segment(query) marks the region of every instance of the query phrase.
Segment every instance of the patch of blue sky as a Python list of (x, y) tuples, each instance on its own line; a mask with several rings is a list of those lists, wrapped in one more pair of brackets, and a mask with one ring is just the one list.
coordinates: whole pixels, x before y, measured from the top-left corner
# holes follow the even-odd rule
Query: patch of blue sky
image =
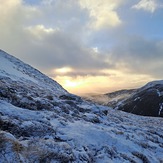
[(23, 0), (26, 4), (31, 5), (36, 5), (40, 4), (42, 0)]
[(137, 35), (145, 37), (151, 39), (163, 39), (163, 31), (162, 33), (163, 21), (162, 17), (163, 13), (163, 10), (161, 9), (156, 10), (154, 13), (150, 13), (142, 10), (138, 10), (130, 9), (129, 10), (125, 10), (125, 12), (122, 10), (120, 10), (118, 11), (120, 16), (123, 21), (124, 25), (126, 26), (125, 29), (127, 34), (133, 35)]

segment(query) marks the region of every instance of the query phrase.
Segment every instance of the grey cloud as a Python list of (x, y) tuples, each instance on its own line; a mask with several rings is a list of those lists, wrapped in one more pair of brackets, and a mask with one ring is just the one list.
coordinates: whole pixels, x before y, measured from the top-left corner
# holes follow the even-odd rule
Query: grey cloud
[(53, 0), (48, 2), (43, 0), (43, 5), (41, 6), (39, 6), (39, 8), (42, 13), (42, 18), (41, 16), (38, 20), (38, 23), (43, 24), (41, 23), (46, 24), (51, 26), (56, 27), (56, 26), (64, 30), (66, 30), (73, 34), (79, 36), (89, 21), (89, 14), (87, 10), (82, 8), (81, 7), (78, 2), (79, 1), (71, 0)]
[(73, 36), (69, 36), (69, 35), (63, 32), (58, 31), (52, 34), (45, 36), (42, 40), (38, 40), (35, 38), (30, 38), (28, 46), (25, 45), (19, 48), (22, 51), (24, 51), (24, 59), (27, 60), (34, 65), (37, 65), (40, 69), (44, 69), (44, 70), (48, 69), (65, 67), (68, 66), (73, 68), (76, 69), (80, 68), (81, 69), (101, 69), (111, 67), (111, 65), (107, 62), (107, 56), (102, 54), (96, 53), (92, 50), (88, 48), (85, 48), (80, 41), (73, 38)]
[[(6, 12), (7, 8), (3, 7), (2, 13), (0, 17), (5, 17), (0, 23), (1, 30), (0, 31), (1, 36), (0, 43), (2, 49), (14, 55), (19, 58), (44, 72), (47, 72), (55, 68), (59, 68), (67, 66), (71, 67), (76, 70), (80, 68), (84, 70), (89, 69), (94, 69), (94, 74), (100, 69), (107, 68), (113, 66), (108, 63), (107, 56), (99, 53), (95, 53), (91, 48), (87, 47), (83, 42), (83, 34), (85, 26), (89, 18), (86, 10), (81, 8), (75, 1), (69, 0), (71, 5), (68, 4), (63, 1), (52, 1), (58, 3), (51, 4), (44, 6), (36, 6), (31, 8), (30, 6), (24, 6), (21, 2), (21, 0), (17, 0), (19, 3), (10, 7), (10, 12)], [(46, 24), (48, 29), (49, 25), (52, 29), (58, 27), (60, 30), (50, 33), (44, 31), (40, 31), (41, 38), (34, 35), (26, 28), (30, 27), (35, 26), (34, 24)], [(32, 19), (32, 14), (33, 15), (36, 10), (38, 15), (33, 16), (38, 19)], [(3, 16), (3, 11), (8, 14)], [(27, 15), (31, 16), (30, 20)], [(5, 1), (8, 2), (9, 0)]]
[(74, 77), (83, 76), (83, 77), (86, 76), (104, 76), (108, 77), (111, 76), (115, 76), (115, 74), (112, 74), (101, 72), (96, 69), (92, 70), (93, 71), (89, 70), (84, 70), (76, 69), (76, 70), (72, 72), (60, 73), (49, 73), (48, 75), (52, 77), (61, 76), (70, 76), (76, 78)]
[(150, 75), (154, 77), (163, 77), (163, 75), (160, 69), (163, 69), (163, 42), (158, 40), (148, 40), (141, 37), (133, 37), (125, 40), (119, 46), (114, 49), (111, 57), (113, 62), (115, 62), (116, 66), (121, 65), (125, 66), (129, 71), (136, 73), (142, 74), (146, 74)]

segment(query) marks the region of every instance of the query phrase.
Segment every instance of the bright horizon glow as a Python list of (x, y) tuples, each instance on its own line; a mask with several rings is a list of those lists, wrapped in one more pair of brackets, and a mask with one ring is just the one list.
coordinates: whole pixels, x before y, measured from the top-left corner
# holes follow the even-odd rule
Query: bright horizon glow
[(123, 78), (124, 74), (117, 72), (119, 74), (118, 78), (117, 76), (104, 77), (106, 76), (99, 76), (91, 77), (93, 76), (82, 77), (80, 76), (76, 78), (71, 77), (67, 76), (58, 76), (52, 79), (54, 79), (55, 80), (63, 86), (63, 88), (64, 88), (71, 93), (79, 95), (96, 94), (103, 94), (107, 93), (112, 92), (123, 89), (131, 89), (138, 88), (150, 81), (155, 80), (155, 79), (150, 77), (146, 75), (140, 75), (142, 76), (134, 75), (134, 74), (127, 77), (127, 74), (126, 75), (126, 79), (125, 77), (122, 81), (122, 76)]
[(55, 69), (54, 72), (55, 73), (63, 74), (68, 73), (73, 71), (73, 69), (69, 67), (61, 67), (63, 68)]

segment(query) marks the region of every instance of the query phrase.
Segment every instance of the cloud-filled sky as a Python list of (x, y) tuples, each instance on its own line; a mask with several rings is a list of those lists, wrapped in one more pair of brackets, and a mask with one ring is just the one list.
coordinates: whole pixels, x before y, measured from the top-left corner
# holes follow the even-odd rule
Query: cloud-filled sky
[(0, 48), (5, 51), (17, 57), (33, 66), (59, 82), (62, 86), (71, 92), (76, 94), (91, 93), (103, 93), (125, 88), (134, 88), (142, 85), (149, 81), (154, 80), (163, 79), (163, 26), (163, 4), (162, 0), (102, 0), (33, 0), (0, 0)]

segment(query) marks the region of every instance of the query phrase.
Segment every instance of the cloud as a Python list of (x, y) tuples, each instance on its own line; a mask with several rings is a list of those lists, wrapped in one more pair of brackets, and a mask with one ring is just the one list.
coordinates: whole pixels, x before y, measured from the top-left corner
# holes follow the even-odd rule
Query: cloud
[(99, 1), (93, 0), (86, 1), (80, 0), (80, 3), (81, 7), (87, 9), (89, 12), (91, 20), (90, 25), (91, 28), (99, 30), (98, 29), (108, 28), (111, 27), (115, 27), (121, 24), (122, 22), (116, 10), (120, 5), (122, 2), (121, 0), (117, 1), (118, 0), (103, 0)]
[(26, 28), (26, 30), (31, 36), (32, 37), (38, 40), (41, 40), (45, 38), (46, 36), (51, 35), (60, 30), (59, 28), (47, 28), (43, 25), (37, 25), (35, 26), (30, 26)]
[[(13, 0), (15, 1), (9, 0), (4, 0), (6, 1), (0, 0), (1, 5), (0, 6), (0, 12), (1, 10), (0, 19), (0, 36), (1, 34), (0, 42), (1, 48), (11, 53), (16, 55), (17, 49), (18, 50), (22, 43), (24, 43), (27, 39), (24, 33), (24, 26), (26, 26), (31, 20), (36, 18), (39, 13), (39, 12), (36, 8), (29, 6), (24, 6), (22, 1), (20, 0)], [(20, 55), (21, 54), (17, 54), (19, 57)], [(25, 46), (27, 45), (23, 45), (21, 46)]]
[(118, 46), (114, 49), (111, 57), (113, 62), (115, 62), (118, 69), (124, 69), (124, 70), (132, 73), (141, 74), (145, 74), (150, 75), (157, 78), (159, 77), (163, 77), (162, 72), (160, 71), (163, 67), (163, 53), (162, 55), (163, 49), (163, 42), (159, 40), (151, 40), (145, 39), (141, 37), (128, 37), (127, 39), (120, 43), (122, 44)]
[(155, 0), (141, 0), (137, 5), (136, 3), (133, 7), (132, 5), (132, 8), (140, 10), (141, 9), (152, 13), (155, 12), (155, 11), (158, 7), (157, 1)]
[(71, 31), (71, 27), (73, 31), (75, 34), (75, 30), (77, 30), (77, 32), (81, 30), (83, 26), (85, 26), (89, 20), (89, 16), (87, 10), (83, 9), (76, 0), (52, 0), (48, 1), (46, 0), (42, 0), (42, 2), (40, 6), (39, 7), (41, 11), (43, 16), (41, 20), (41, 22), (47, 22), (52, 26), (56, 26), (64, 30), (68, 30)]
[(112, 73), (108, 72), (104, 69), (89, 69), (91, 68), (87, 69), (79, 69), (81, 68), (74, 69), (70, 67), (63, 67), (61, 68), (52, 70), (50, 74), (49, 75), (54, 78), (54, 77), (59, 76), (70, 76), (75, 78), (79, 76), (84, 76), (82, 77), (87, 76), (108, 76), (106, 77), (113, 75)]
[[(41, 5), (32, 7), (25, 4), (20, 0), (15, 0), (13, 4), (11, 0), (7, 0), (4, 2), (3, 0), (3, 7), (1, 7), (1, 13), (0, 17), (3, 18), (0, 24), (0, 31), (1, 37), (0, 42), (2, 47), (1, 48), (8, 51), (12, 54), (38, 68), (42, 71), (48, 74), (50, 70), (56, 68), (60, 68), (66, 66), (70, 66), (74, 69), (78, 70), (79, 68), (85, 70), (91, 69), (95, 71), (91, 74), (95, 74), (97, 70), (105, 68), (111, 66), (107, 60), (107, 56), (96, 52), (91, 48), (86, 46), (82, 41), (82, 32), (80, 32), (80, 28), (76, 30), (76, 26), (69, 30), (70, 27), (68, 23), (75, 24), (74, 19), (78, 20), (85, 14), (85, 10), (81, 9), (79, 5), (75, 1), (69, 0), (67, 1), (73, 2), (71, 7), (71, 4), (66, 4), (65, 1), (42, 1), (45, 2), (50, 2), (44, 6)], [(74, 76), (78, 74), (74, 72), (72, 75)], [(50, 15), (55, 15), (51, 18), (49, 18)], [(52, 24), (48, 24), (51, 20)], [(74, 10), (76, 14), (74, 16)], [(52, 21), (54, 17), (55, 20)], [(85, 20), (83, 18), (83, 23)], [(49, 22), (44, 23), (44, 21)], [(76, 36), (74, 31), (76, 31)], [(66, 27), (64, 26), (66, 23)], [(39, 23), (40, 22), (44, 24)]]
[[(92, 49), (85, 47), (80, 40), (76, 40), (76, 38), (74, 38), (67, 33), (59, 29), (52, 29), (47, 28), (47, 29), (42, 25), (37, 26), (32, 28), (32, 27), (26, 31), (28, 36), (30, 36), (31, 40), (29, 41), (33, 44), (29, 45), (33, 48), (28, 48), (24, 47), (24, 50), (28, 55), (34, 62), (37, 62), (37, 58), (39, 58), (39, 62), (40, 66), (41, 67), (45, 69), (51, 69), (53, 68), (69, 66), (75, 69), (80, 68), (84, 69), (88, 69), (88, 68), (92, 69), (94, 68), (99, 69), (111, 66), (108, 62), (106, 58), (108, 58), (106, 56), (99, 53), (97, 53)], [(32, 54), (32, 56), (29, 55)]]

